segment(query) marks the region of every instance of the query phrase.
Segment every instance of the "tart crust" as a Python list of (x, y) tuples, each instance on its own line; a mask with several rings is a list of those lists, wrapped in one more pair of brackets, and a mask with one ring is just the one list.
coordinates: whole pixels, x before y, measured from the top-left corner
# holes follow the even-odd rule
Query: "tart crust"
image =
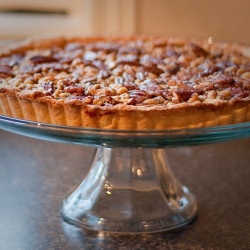
[[(3, 76), (1, 81), (1, 74), (5, 73), (0, 67), (0, 114), (12, 117), (39, 122), (70, 126), (75, 126), (95, 128), (135, 130), (145, 130), (150, 129), (155, 130), (204, 127), (232, 124), (250, 121), (250, 93), (248, 96), (248, 89), (241, 87), (245, 95), (233, 95), (229, 98), (221, 98), (217, 92), (217, 98), (209, 98), (207, 92), (197, 98), (197, 93), (190, 95), (188, 99), (184, 100), (175, 100), (176, 96), (172, 94), (171, 99), (165, 100), (160, 103), (149, 104), (144, 100), (143, 102), (132, 104), (127, 101), (122, 101), (117, 96), (116, 102), (96, 104), (88, 102), (85, 89), (84, 98), (77, 98), (83, 93), (74, 93), (74, 89), (69, 92), (74, 98), (55, 97), (46, 94), (46, 88), (42, 90), (37, 87), (29, 89), (24, 85), (21, 89), (20, 85), (26, 81), (24, 76), (17, 86), (9, 83), (21, 72), (12, 73), (11, 76)], [(87, 37), (85, 38), (64, 38), (32, 40), (26, 41), (24, 43), (4, 48), (0, 51), (0, 58), (9, 57), (12, 55), (26, 54), (33, 50), (45, 51), (52, 47), (64, 47), (69, 44), (78, 44), (76, 43), (92, 44), (96, 42), (105, 42), (105, 44), (113, 44), (122, 41), (122, 44), (132, 41), (148, 42), (157, 41), (158, 43), (187, 44), (191, 42), (200, 45), (204, 50), (209, 46), (214, 46), (215, 50), (223, 48), (229, 55), (231, 51), (237, 55), (238, 61), (241, 57), (245, 64), (250, 63), (250, 59), (240, 53), (245, 48), (241, 46), (233, 44), (227, 45), (227, 47), (223, 44), (216, 44), (210, 45), (206, 41), (166, 38), (166, 39), (146, 37), (116, 37), (112, 38), (100, 37)], [(186, 78), (182, 83), (179, 78), (174, 87), (171, 85), (170, 90), (178, 90), (178, 84), (185, 85)], [(232, 87), (226, 87), (219, 91), (227, 91), (232, 90)], [(173, 78), (172, 74), (165, 82), (170, 82)], [(147, 98), (154, 101), (156, 98), (154, 95)], [(43, 78), (48, 74), (49, 71), (43, 71)], [(97, 69), (96, 74), (100, 74), (101, 68)], [(235, 63), (240, 70), (240, 62)], [(92, 99), (96, 97), (92, 93), (90, 96)], [(194, 59), (202, 57), (206, 57), (204, 54)], [(10, 70), (15, 71), (14, 65)], [(248, 72), (246, 69), (241, 75)], [(244, 81), (248, 80), (245, 74)], [(239, 78), (239, 72), (235, 75)], [(157, 79), (162, 77), (158, 74)], [(196, 99), (191, 100), (195, 95)], [(83, 81), (85, 85), (87, 81)], [(96, 54), (96, 47), (94, 51)]]

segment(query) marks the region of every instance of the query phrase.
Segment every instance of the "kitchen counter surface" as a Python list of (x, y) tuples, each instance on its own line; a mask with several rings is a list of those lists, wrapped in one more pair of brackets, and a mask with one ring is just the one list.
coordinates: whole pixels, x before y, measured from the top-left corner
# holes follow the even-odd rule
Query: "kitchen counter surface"
[(181, 228), (167, 232), (151, 234), (132, 235), (105, 234), (85, 230), (69, 224), (62, 220), (59, 213), (60, 203), (65, 194), (75, 185), (79, 184), (91, 163), (95, 148), (89, 148), (84, 146), (49, 142), (17, 135), (0, 130), (0, 213), (1, 217), (0, 228), (0, 250), (73, 250), (77, 249), (96, 250), (103, 249), (114, 250), (161, 250), (165, 249), (178, 250), (224, 249), (229, 250), (250, 249), (250, 139), (243, 139), (230, 142), (176, 149), (167, 149), (170, 156), (169, 160), (173, 171), (182, 184), (188, 187), (198, 200), (198, 215), (195, 221)]

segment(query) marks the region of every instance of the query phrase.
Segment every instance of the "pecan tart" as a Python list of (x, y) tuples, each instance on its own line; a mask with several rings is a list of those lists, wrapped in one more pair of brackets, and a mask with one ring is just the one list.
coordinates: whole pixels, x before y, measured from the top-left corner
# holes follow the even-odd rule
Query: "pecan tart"
[(0, 53), (0, 114), (12, 117), (41, 122), (61, 125), (97, 128), (138, 130), (139, 129), (165, 129), (201, 127), (223, 125), (250, 121), (250, 59), (246, 54), (243, 47), (236, 44), (213, 43), (209, 41), (171, 38), (140, 37), (85, 37), (83, 38), (58, 38), (27, 41), (11, 47), (4, 47)]

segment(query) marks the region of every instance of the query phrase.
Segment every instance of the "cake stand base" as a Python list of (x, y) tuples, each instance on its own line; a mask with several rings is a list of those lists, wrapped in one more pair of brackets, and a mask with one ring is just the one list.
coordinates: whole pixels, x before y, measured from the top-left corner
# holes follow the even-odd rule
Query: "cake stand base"
[(78, 188), (69, 194), (63, 201), (61, 207), (61, 214), (66, 221), (78, 226), (93, 230), (120, 233), (135, 233), (156, 232), (168, 230), (176, 228), (186, 224), (192, 220), (196, 215), (197, 208), (195, 199), (188, 189), (180, 184), (173, 175), (168, 164), (164, 149), (124, 148), (113, 148), (99, 147), (97, 151), (91, 167), (88, 173)]

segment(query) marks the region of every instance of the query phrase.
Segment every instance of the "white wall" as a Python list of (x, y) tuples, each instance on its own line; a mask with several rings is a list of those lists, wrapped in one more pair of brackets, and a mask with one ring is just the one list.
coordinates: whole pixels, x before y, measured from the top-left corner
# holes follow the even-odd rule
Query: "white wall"
[[(0, 0), (0, 38), (19, 37), (38, 35), (39, 36), (50, 35), (74, 35), (80, 33), (84, 35), (91, 34), (93, 30), (92, 23), (92, 0), (44, 0), (40, 1), (36, 0)], [(22, 13), (8, 12), (11, 10), (23, 10), (34, 11), (39, 10), (51, 12), (65, 12), (65, 14), (46, 14)]]
[(211, 36), (218, 40), (234, 41), (239, 42), (245, 42), (250, 44), (250, 0), (206, 0), (137, 0), (137, 10), (138, 14), (137, 25), (137, 30), (139, 33), (150, 34), (171, 35), (175, 36), (198, 37), (207, 37)]
[[(135, 15), (135, 0), (44, 0), (40, 1), (36, 0), (24, 0), (20, 1), (16, 0), (0, 0), (0, 38), (10, 38), (30, 36), (59, 35), (79, 35), (102, 34), (128, 34), (135, 33), (136, 24)], [(65, 10), (66, 15), (58, 14), (44, 14), (20, 13), (8, 12), (11, 10), (38, 10), (60, 12)]]
[[(242, 42), (250, 44), (250, 1), (248, 0), (182, 0), (42, 0), (0, 0), (0, 38), (24, 37), (34, 35), (69, 35), (114, 34), (143, 34), (173, 36), (198, 37), (206, 38), (211, 36), (218, 40)], [(7, 13), (3, 11), (10, 9), (39, 9), (51, 11), (65, 11), (67, 15), (33, 14)]]

